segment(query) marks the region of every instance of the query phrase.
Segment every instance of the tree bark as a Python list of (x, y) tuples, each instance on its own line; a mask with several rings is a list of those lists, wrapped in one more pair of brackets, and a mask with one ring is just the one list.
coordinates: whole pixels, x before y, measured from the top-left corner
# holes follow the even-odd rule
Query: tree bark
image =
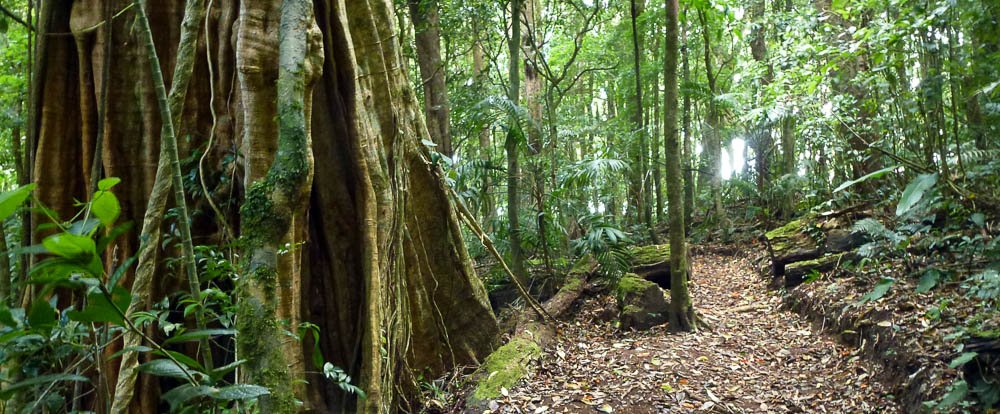
[[(840, 129), (840, 133), (847, 142), (850, 149), (861, 161), (852, 163), (851, 178), (856, 179), (881, 168), (881, 161), (877, 152), (871, 150), (871, 146), (876, 144), (876, 127), (872, 118), (876, 115), (873, 112), (874, 105), (869, 102), (868, 89), (854, 80), (858, 74), (868, 70), (868, 63), (865, 55), (866, 51), (855, 51), (855, 55), (844, 58), (836, 65), (837, 69), (833, 75), (832, 87), (835, 93), (849, 95), (854, 101), (851, 109), (854, 121), (850, 129), (844, 124)], [(841, 38), (850, 39), (852, 31), (867, 26), (866, 22), (849, 22), (832, 10), (832, 0), (815, 0), (814, 5), (817, 10), (826, 17), (828, 22), (841, 32), (836, 35)], [(867, 186), (870, 182), (861, 184)]]
[[(686, 87), (683, 94), (682, 125), (683, 132), (682, 155), (682, 174), (684, 181), (684, 206), (685, 230), (690, 227), (695, 204), (695, 193), (694, 166), (696, 165), (692, 142), (691, 125), (692, 106), (690, 89)], [(689, 55), (690, 50), (687, 46), (687, 23), (682, 30), (682, 43), (681, 50), (682, 58), (683, 82), (686, 86), (690, 81)], [(683, 14), (687, 14), (686, 7)]]
[[(698, 13), (702, 28), (704, 47), (704, 60), (710, 95), (707, 114), (707, 127), (705, 133), (705, 145), (703, 151), (707, 158), (709, 181), (712, 200), (712, 216), (724, 232), (728, 233), (729, 225), (722, 202), (721, 189), (721, 153), (722, 149), (721, 140), (721, 115), (715, 101), (719, 92), (717, 85), (717, 74), (713, 71), (710, 32), (705, 9), (699, 9)], [(701, 171), (702, 175), (707, 172)]]
[[(754, 21), (755, 29), (751, 39), (751, 55), (756, 62), (767, 66), (767, 71), (758, 81), (758, 96), (765, 96), (768, 87), (773, 79), (773, 65), (768, 61), (767, 36), (766, 8), (764, 0), (756, 0), (751, 7), (751, 16)], [(771, 129), (772, 122), (766, 113), (759, 122), (759, 126), (751, 135), (753, 148), (755, 155), (756, 182), (758, 194), (762, 195), (769, 185), (770, 181), (770, 163), (772, 142)], [(767, 106), (766, 102), (758, 101), (758, 106)]]
[[(652, 85), (653, 93), (653, 130), (651, 143), (652, 155), (651, 162), (653, 181), (653, 189), (655, 201), (655, 218), (657, 225), (665, 221), (665, 217), (662, 181), (662, 173), (661, 150), (663, 143), (661, 140), (662, 132), (662, 114), (660, 102), (660, 80), (659, 71), (655, 71)], [(653, 51), (653, 61), (658, 63), (661, 44), (661, 37), (658, 30), (653, 35), (655, 41)]]
[[(222, 209), (230, 213), (242, 205), (247, 213), (264, 204), (288, 206), (261, 223), (244, 213), (244, 225), (228, 224), (256, 244), (240, 285), (242, 315), (266, 315), (272, 306), (280, 328), (294, 331), (303, 320), (320, 326), (319, 348), (325, 360), (345, 369), (369, 395), (365, 401), (343, 393), (314, 367), (309, 367), (313, 346), (282, 335), (278, 344), (262, 334), (268, 354), (281, 353), (290, 380), (276, 387), (269, 407), (280, 406), (290, 392), (311, 411), (394, 412), (407, 406), (418, 387), (417, 377), (431, 378), (457, 366), (475, 364), (492, 349), (498, 330), (483, 287), (472, 268), (442, 176), (419, 141), (430, 136), (402, 62), (392, 2), (381, 0), (295, 2), (316, 13), (306, 37), (307, 58), (298, 60), (306, 75), (302, 92), (280, 97), (298, 118), (294, 134), (301, 145), (301, 126), (316, 162), (312, 183), (259, 189), (262, 185), (292, 178), (297, 157), (282, 148), (302, 149), (300, 145), (278, 145), (289, 129), (278, 126), (289, 114), (278, 112), (279, 48), (279, 0), (253, 2), (215, 1), (203, 36), (212, 36), (211, 47), (198, 41), (196, 59), (176, 135), (191, 137), (177, 143), (181, 160), (201, 153), (214, 124), (209, 105), (213, 94), (219, 116), (205, 169), (210, 188), (233, 200)], [(92, 66), (85, 73), (102, 74), (102, 35), (85, 42), (82, 57), (72, 36), (46, 37), (47, 68), (39, 79), (39, 145), (35, 164), (39, 199), (64, 217), (75, 211), (73, 199), (85, 199), (88, 192), (83, 156), (81, 99), (94, 99), (102, 81), (81, 83), (81, 65)], [(158, 162), (160, 121), (142, 48), (113, 46), (102, 175), (124, 178), (116, 192), (122, 204), (121, 221), (141, 221), (151, 197)], [(176, 63), (184, 2), (172, 0), (150, 10), (149, 19), (163, 72), (169, 74)], [(102, 16), (90, 0), (44, 4), (51, 16), (45, 32), (64, 33), (98, 24)], [(196, 243), (211, 245), (223, 239), (214, 214), (197, 195), (193, 197)], [(158, 411), (160, 379), (140, 375), (133, 412), (154, 413)], [(119, 263), (135, 254), (140, 240), (138, 231), (126, 233), (108, 251), (107, 263)], [(150, 288), (150, 303), (177, 289), (178, 281), (156, 265)], [(124, 13), (112, 23), (117, 45), (139, 45), (132, 18)], [(160, 247), (152, 251), (160, 258), (178, 255), (178, 250)], [(80, 405), (94, 411), (110, 402), (93, 399)], [(128, 288), (134, 284), (134, 274), (128, 271), (121, 281)], [(209, 58), (216, 76), (212, 89), (208, 84)], [(274, 255), (275, 246), (289, 246), (288, 253)], [(255, 349), (242, 343), (241, 359)], [(253, 326), (241, 325), (243, 335), (252, 335)], [(271, 264), (276, 270), (272, 281), (265, 277)], [(231, 347), (225, 358), (219, 365), (232, 362)], [(239, 149), (242, 157), (225, 158)], [(261, 367), (244, 367), (250, 373)]]
[[(161, 126), (160, 141), (160, 156), (140, 239), (145, 242), (139, 247), (139, 261), (132, 288), (133, 301), (129, 305), (126, 315), (147, 310), (150, 304), (151, 289), (157, 260), (156, 251), (160, 243), (162, 222), (170, 191), (174, 190), (174, 201), (178, 207), (179, 227), (182, 239), (182, 254), (192, 296), (200, 294), (191, 235), (191, 229), (180, 168), (175, 126), (179, 123), (193, 69), (195, 48), (204, 10), (204, 4), (197, 0), (186, 2), (184, 20), (181, 25), (182, 31), (169, 96), (166, 91), (159, 59), (155, 46), (153, 34), (143, 4), (137, 1), (133, 3), (136, 8), (153, 83), (157, 95)], [(123, 354), (120, 364), (111, 412), (124, 413), (132, 403), (138, 371), (138, 352), (131, 350)], [(139, 332), (127, 330), (123, 336), (123, 349), (133, 349), (143, 342)], [(206, 339), (201, 344), (206, 363), (211, 361), (211, 350)], [(196, 314), (198, 329), (204, 329), (205, 324), (200, 309)], [(94, 177), (85, 178), (89, 189)], [(81, 103), (89, 100), (82, 94)]]
[(426, 124), (433, 142), (437, 145), (437, 151), (451, 158), (453, 152), (450, 129), (450, 110), (445, 79), (445, 66), (441, 58), (439, 9), (437, 0), (408, 0), (411, 20), (414, 28), (417, 59), (421, 78), (421, 83), (424, 93), (424, 107)]
[(642, 34), (637, 20), (644, 10), (644, 0), (631, 0), (630, 4), (633, 48), (633, 73), (635, 80), (635, 89), (633, 115), (633, 129), (638, 136), (638, 155), (637, 159), (639, 167), (635, 173), (639, 182), (638, 207), (640, 218), (649, 233), (654, 244), (659, 242), (653, 225), (652, 214), (652, 182), (645, 176), (649, 173), (648, 162), (649, 152), (647, 135), (645, 128), (642, 91), (643, 87), (641, 74), (642, 54)]
[[(489, 168), (492, 159), (491, 132), (490, 128), (484, 128), (479, 132), (478, 143), (479, 158), (484, 167), (482, 175), (480, 194), (480, 201), (481, 221), (488, 234), (493, 232), (493, 222), (496, 211), (495, 201), (492, 192), (493, 181), (492, 172)], [(473, 72), (476, 85), (485, 86), (486, 77), (483, 48), (480, 28), (477, 26), (473, 48)]]
[(537, 28), (536, 18), (540, 13), (538, 0), (524, 0), (522, 14), (523, 31), (522, 36), (522, 49), (525, 53), (524, 68), (524, 100), (531, 118), (531, 124), (527, 126), (529, 171), (531, 180), (531, 197), (535, 205), (535, 210), (537, 236), (542, 250), (542, 256), (546, 271), (551, 273), (552, 269), (550, 258), (550, 250), (547, 241), (547, 219), (545, 189), (544, 154), (544, 145), (541, 127), (542, 121), (542, 80), (540, 76), (538, 61), (542, 52), (538, 49)]
[[(520, 233), (521, 231), (519, 219), (520, 211), (519, 186), (520, 180), (520, 173), (518, 143), (523, 137), (523, 131), (516, 116), (510, 116), (508, 124), (508, 129), (505, 141), (505, 150), (507, 158), (507, 205), (508, 237), (510, 246), (511, 262), (511, 267), (515, 275), (522, 278), (526, 276)], [(520, 73), (519, 75), (521, 32), (520, 17), (522, 13), (522, 0), (510, 0), (510, 15), (511, 35), (508, 46), (509, 56), (509, 73), (508, 98), (515, 107), (518, 103), (520, 92)]]
[(664, 102), (666, 175), (668, 202), (671, 290), (671, 300), (669, 312), (669, 322), (671, 331), (688, 331), (696, 329), (696, 320), (688, 288), (687, 260), (683, 203), (682, 199), (683, 181), (681, 174), (680, 144), (677, 128), (678, 96), (677, 73), (679, 47), (678, 36), (678, 0), (665, 0), (665, 24), (666, 30), (665, 41), (666, 47), (664, 63), (664, 72), (665, 98)]

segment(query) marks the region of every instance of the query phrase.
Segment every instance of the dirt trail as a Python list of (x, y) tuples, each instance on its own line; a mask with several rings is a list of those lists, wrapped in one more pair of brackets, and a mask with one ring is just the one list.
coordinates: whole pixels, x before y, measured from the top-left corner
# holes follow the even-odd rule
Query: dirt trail
[(779, 308), (780, 297), (766, 289), (762, 280), (755, 275), (746, 259), (709, 253), (694, 254), (692, 292), (696, 308), (713, 326), (714, 332), (703, 331), (690, 334), (669, 334), (664, 325), (647, 332), (620, 333), (611, 323), (599, 320), (598, 315), (608, 298), (588, 298), (563, 329), (556, 348), (549, 350), (535, 366), (534, 372), (497, 402), (498, 412), (517, 413), (565, 412), (666, 413), (708, 412), (737, 413), (797, 412), (820, 413), (899, 412), (898, 408), (884, 387), (872, 379), (878, 368), (860, 358), (854, 351), (821, 334), (801, 316)]

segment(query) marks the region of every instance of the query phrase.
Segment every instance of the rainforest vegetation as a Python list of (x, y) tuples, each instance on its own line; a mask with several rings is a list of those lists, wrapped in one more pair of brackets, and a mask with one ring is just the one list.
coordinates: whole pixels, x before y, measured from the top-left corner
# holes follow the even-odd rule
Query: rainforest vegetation
[(1000, 407), (1000, 5), (989, 0), (0, 0), (0, 411), (7, 413), (257, 413), (340, 412), (383, 413), (990, 412)]

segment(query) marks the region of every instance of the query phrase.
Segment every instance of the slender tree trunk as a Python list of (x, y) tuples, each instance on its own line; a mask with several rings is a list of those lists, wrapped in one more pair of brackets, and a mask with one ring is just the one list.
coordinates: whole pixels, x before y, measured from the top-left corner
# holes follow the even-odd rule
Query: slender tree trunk
[(698, 12), (702, 27), (704, 46), (704, 60), (710, 95), (707, 114), (707, 130), (704, 134), (706, 138), (703, 153), (707, 154), (712, 202), (712, 213), (716, 222), (727, 235), (729, 230), (729, 223), (722, 203), (721, 190), (721, 125), (720, 114), (715, 100), (719, 93), (716, 75), (713, 70), (712, 61), (710, 30), (708, 24), (705, 9), (699, 9)]
[[(160, 231), (169, 193), (173, 189), (174, 200), (178, 210), (179, 228), (181, 232), (185, 271), (188, 275), (189, 289), (194, 296), (201, 293), (195, 263), (190, 223), (184, 191), (175, 131), (182, 112), (194, 63), (197, 38), (204, 11), (204, 3), (199, 0), (188, 0), (185, 9), (185, 19), (178, 49), (178, 56), (169, 97), (165, 89), (160, 63), (153, 41), (153, 35), (141, 1), (135, 0), (134, 6), (138, 12), (142, 40), (146, 49), (160, 109), (160, 117), (162, 122), (160, 156), (153, 188), (147, 207), (141, 238), (144, 242), (140, 247), (138, 267), (132, 288), (133, 299), (127, 311), (127, 315), (146, 310), (150, 303), (151, 290), (161, 235)], [(143, 341), (138, 332), (126, 331), (124, 335), (124, 352), (121, 363), (111, 412), (116, 413), (126, 412), (131, 402), (138, 371), (138, 354), (134, 349)], [(204, 360), (211, 365), (211, 350), (206, 340), (201, 342)], [(204, 329), (205, 325), (200, 309), (196, 314), (198, 329)]]
[[(507, 157), (507, 207), (508, 233), (511, 256), (511, 270), (519, 277), (525, 277), (524, 255), (522, 250), (519, 219), (520, 211), (519, 188), (520, 175), (518, 159), (518, 141), (522, 139), (523, 131), (518, 124), (519, 120), (513, 116), (509, 120), (508, 130), (505, 142), (505, 149)], [(519, 71), (520, 61), (521, 26), (520, 22), (521, 10), (521, 0), (511, 0), (510, 7), (510, 13), (511, 35), (508, 46), (509, 54), (509, 81), (508, 98), (515, 106), (519, 100), (520, 84), (520, 75)]]
[[(479, 157), (484, 166), (480, 190), (481, 198), (480, 202), (483, 226), (486, 233), (492, 233), (494, 217), (496, 213), (496, 207), (492, 192), (492, 168), (490, 168), (492, 158), (491, 153), (491, 129), (484, 128), (479, 133), (478, 142)], [(473, 71), (476, 84), (482, 87), (486, 84), (486, 78), (483, 47), (478, 26), (473, 47)]]
[(638, 161), (639, 167), (635, 173), (639, 184), (637, 202), (637, 209), (643, 224), (648, 229), (652, 242), (659, 243), (653, 224), (651, 206), (652, 202), (652, 190), (651, 181), (647, 178), (649, 150), (645, 127), (642, 91), (643, 87), (641, 74), (642, 54), (642, 34), (637, 20), (644, 10), (644, 0), (631, 0), (630, 4), (633, 47), (633, 57), (634, 61), (633, 70), (635, 81), (635, 89), (633, 115), (633, 127), (638, 136)]
[(422, 86), (424, 91), (424, 100), (425, 118), (432, 140), (437, 146), (437, 151), (450, 157), (453, 153), (450, 129), (450, 110), (445, 79), (445, 67), (441, 57), (440, 34), (440, 20), (437, 0), (408, 0), (411, 19), (415, 34), (416, 51)]
[(537, 235), (542, 249), (542, 257), (547, 271), (551, 272), (550, 250), (547, 241), (547, 217), (545, 197), (544, 147), (541, 127), (542, 123), (542, 80), (539, 75), (538, 61), (541, 59), (536, 36), (537, 25), (536, 20), (540, 12), (538, 0), (524, 0), (523, 19), (522, 48), (525, 54), (524, 71), (524, 100), (533, 121), (527, 130), (528, 142), (529, 170), (531, 181), (531, 199), (535, 202)]
[(10, 265), (9, 247), (7, 237), (7, 232), (3, 222), (0, 220), (0, 305), (6, 306), (10, 306), (13, 291), (12, 286), (12, 277)]
[[(857, 109), (854, 114), (854, 122), (850, 129), (845, 125), (840, 128), (840, 132), (848, 143), (851, 150), (857, 157), (861, 157), (861, 162), (853, 162), (851, 177), (856, 179), (868, 173), (881, 168), (881, 161), (877, 152), (869, 147), (874, 144), (876, 131), (873, 119), (875, 115), (872, 111), (873, 105), (869, 104), (868, 89), (855, 80), (858, 74), (867, 70), (868, 63), (864, 51), (858, 51), (855, 55), (842, 60), (836, 65), (837, 69), (833, 75), (833, 89), (835, 93), (849, 95), (855, 100), (851, 107)], [(832, 0), (815, 0), (814, 5), (827, 21), (845, 33), (867, 26), (866, 17), (862, 16), (862, 22), (848, 22), (839, 13), (832, 11)], [(872, 185), (868, 182), (861, 185)]]
[[(766, 90), (773, 80), (773, 67), (768, 60), (767, 42), (766, 9), (764, 0), (756, 0), (751, 7), (751, 15), (756, 26), (751, 39), (751, 50), (753, 59), (759, 64), (767, 65), (767, 71), (759, 80), (757, 96), (767, 96)], [(770, 150), (772, 145), (771, 128), (771, 121), (765, 113), (759, 127), (751, 135), (753, 148), (755, 153), (755, 168), (757, 176), (756, 182), (758, 194), (763, 194), (770, 182)], [(759, 105), (764, 106), (766, 102), (758, 102)]]
[[(661, 142), (662, 131), (660, 97), (660, 80), (659, 71), (655, 71), (652, 86), (654, 102), (653, 115), (653, 130), (651, 143), (652, 151), (652, 160), (653, 186), (656, 206), (655, 217), (658, 224), (665, 221), (664, 201), (662, 187)], [(661, 45), (660, 41), (661, 37), (658, 31), (653, 36), (655, 40), (653, 51), (653, 58), (654, 62), (658, 62)]]
[[(691, 128), (692, 104), (690, 91), (686, 87), (683, 94), (683, 109), (682, 120), (683, 136), (682, 161), (684, 185), (684, 221), (686, 230), (690, 228), (695, 204), (695, 188), (696, 182), (693, 175), (693, 171), (696, 164), (695, 157), (693, 150)], [(683, 82), (686, 86), (690, 81), (689, 54), (690, 50), (687, 46), (687, 24), (685, 24), (682, 33), (682, 44), (681, 48), (682, 58)], [(666, 133), (666, 116), (664, 121)], [(686, 7), (683, 14), (687, 15)]]
[(679, 47), (678, 43), (678, 0), (665, 0), (666, 14), (665, 22), (666, 32), (665, 41), (666, 47), (664, 63), (664, 77), (665, 91), (664, 110), (665, 126), (666, 181), (668, 195), (669, 235), (671, 278), (671, 302), (669, 312), (669, 323), (671, 331), (689, 331), (697, 329), (695, 316), (688, 288), (687, 258), (683, 204), (682, 198), (683, 180), (681, 173), (680, 145), (677, 127), (678, 97), (677, 72)]

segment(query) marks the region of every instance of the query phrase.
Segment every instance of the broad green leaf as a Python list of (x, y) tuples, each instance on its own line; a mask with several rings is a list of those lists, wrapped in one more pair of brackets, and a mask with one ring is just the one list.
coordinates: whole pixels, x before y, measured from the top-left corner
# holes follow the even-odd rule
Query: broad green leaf
[(876, 284), (872, 291), (862, 297), (859, 304), (863, 304), (870, 301), (876, 301), (884, 297), (888, 293), (895, 281), (894, 279), (887, 278), (883, 278), (880, 282)]
[(0, 304), (0, 324), (7, 327), (16, 328), (17, 324), (10, 309), (5, 305)]
[(115, 194), (109, 191), (99, 191), (95, 193), (93, 201), (91, 203), (91, 211), (101, 222), (107, 228), (111, 228), (119, 216), (121, 211), (119, 202)]
[[(112, 292), (112, 296), (111, 301), (100, 291), (95, 291), (87, 295), (87, 305), (82, 311), (74, 311), (68, 312), (67, 316), (72, 320), (81, 322), (102, 323), (113, 323), (120, 326), (124, 326), (124, 322), (119, 310), (123, 311), (128, 308), (131, 301), (131, 296), (128, 291), (120, 287), (116, 287)], [(117, 304), (118, 310), (113, 306)], [(114, 305), (110, 302), (114, 301)]]
[(116, 239), (134, 227), (132, 222), (126, 222), (116, 226), (106, 234), (98, 238), (97, 247), (97, 251), (105, 251), (107, 247)]
[(188, 331), (182, 334), (168, 338), (164, 343), (165, 344), (193, 341), (216, 336), (231, 335), (235, 335), (237, 330), (229, 329), (206, 329), (204, 330), (200, 330)]
[(890, 166), (868, 174), (857, 179), (844, 182), (833, 191), (835, 193), (842, 191), (849, 187), (862, 182), (866, 181), (870, 179), (878, 178), (898, 168), (898, 166)]
[(30, 192), (37, 186), (33, 183), (21, 187), (17, 189), (0, 194), (0, 220), (4, 220), (12, 215), (24, 202), (30, 196)]
[(963, 380), (959, 380), (953, 384), (950, 390), (941, 401), (936, 408), (940, 410), (946, 410), (958, 403), (964, 400), (969, 391), (967, 382)]
[[(161, 356), (165, 358), (169, 356), (173, 358), (191, 370), (188, 371), (199, 377), (204, 376), (203, 371), (205, 371), (202, 365), (197, 361), (195, 359), (180, 352), (167, 350), (162, 351), (158, 350), (151, 352), (155, 355)], [(165, 359), (165, 361), (169, 361), (169, 359)]]
[(118, 282), (128, 269), (136, 262), (137, 258), (136, 256), (132, 256), (127, 259), (115, 269), (108, 281), (108, 286), (116, 286)]
[(971, 361), (978, 356), (978, 352), (964, 352), (949, 363), (949, 367), (953, 368), (957, 368)]
[(896, 215), (901, 216), (905, 214), (917, 204), (923, 197), (926, 192), (935, 185), (938, 179), (938, 174), (926, 174), (920, 175), (910, 182), (905, 189), (897, 206)]
[(96, 229), (99, 224), (101, 224), (100, 220), (92, 218), (84, 220), (80, 220), (73, 222), (67, 231), (72, 234), (80, 236), (90, 236), (95, 228)]
[(916, 292), (921, 293), (927, 292), (937, 285), (941, 277), (941, 272), (936, 269), (931, 268), (926, 270), (921, 278), (917, 287)]
[(28, 323), (32, 330), (41, 329), (47, 331), (56, 324), (56, 311), (48, 301), (39, 299), (34, 301), (28, 314)]
[(108, 177), (103, 179), (98, 182), (98, 189), (101, 191), (107, 191), (121, 182), (121, 179), (114, 177)]
[(178, 365), (168, 359), (156, 359), (140, 365), (139, 370), (146, 373), (157, 376), (176, 378), (184, 380), (187, 380), (189, 375), (193, 376), (194, 374), (188, 369)]
[(982, 213), (975, 213), (970, 216), (970, 220), (979, 227), (984, 227), (985, 225), (985, 215)]
[(249, 384), (238, 384), (220, 388), (212, 397), (221, 400), (243, 400), (256, 398), (265, 395), (269, 394), (269, 390), (265, 387)]
[(79, 375), (69, 374), (61, 373), (63, 374), (55, 374), (43, 375), (30, 378), (5, 387), (0, 393), (0, 400), (6, 400), (13, 396), (18, 391), (22, 389), (37, 385), (46, 384), (63, 381), (86, 382), (90, 382), (87, 378)]
[(212, 395), (218, 391), (215, 387), (205, 386), (194, 386), (190, 384), (183, 384), (164, 393), (161, 398), (170, 405), (170, 411), (173, 412), (184, 406), (189, 401), (195, 398), (202, 397), (206, 397)]
[(51, 253), (68, 259), (79, 260), (88, 258), (96, 255), (96, 246), (94, 241), (89, 237), (76, 235), (68, 233), (59, 233), (46, 237), (43, 241), (43, 246)]
[(214, 381), (217, 381), (223, 377), (230, 372), (231, 372), (241, 365), (248, 361), (244, 359), (241, 359), (226, 365), (212, 369), (209, 373), (210, 378)]
[[(63, 286), (71, 287), (76, 286), (69, 281), (72, 275), (83, 275), (90, 274), (90, 270), (75, 261), (62, 258), (50, 258), (40, 262), (29, 270), (30, 282), (36, 284), (57, 284)], [(90, 276), (97, 276), (92, 274)]]

